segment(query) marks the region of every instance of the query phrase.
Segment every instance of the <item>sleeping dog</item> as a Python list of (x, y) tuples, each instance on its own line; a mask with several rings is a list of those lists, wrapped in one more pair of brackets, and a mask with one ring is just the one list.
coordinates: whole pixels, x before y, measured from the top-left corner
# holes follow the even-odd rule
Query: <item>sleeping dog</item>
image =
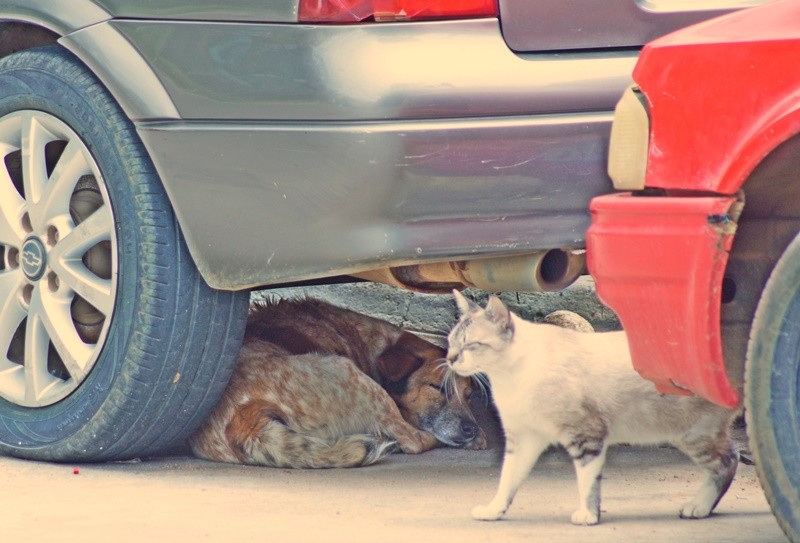
[(225, 462), (297, 468), (351, 467), (372, 464), (397, 447), (405, 453), (419, 453), (441, 445), (478, 449), (487, 448), (485, 433), (478, 427), (467, 403), (474, 386), (469, 379), (451, 376), (446, 382), (443, 364), (444, 350), (390, 323), (317, 300), (305, 299), (256, 304), (251, 310), (243, 344), (233, 376), (215, 410), (189, 441), (195, 456)]

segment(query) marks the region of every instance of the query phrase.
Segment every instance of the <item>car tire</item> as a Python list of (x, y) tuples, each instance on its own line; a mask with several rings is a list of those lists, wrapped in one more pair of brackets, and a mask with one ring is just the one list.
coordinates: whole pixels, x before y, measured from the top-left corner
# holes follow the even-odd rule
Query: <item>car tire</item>
[(788, 247), (773, 270), (761, 296), (752, 327), (745, 372), (745, 409), (750, 446), (753, 453), (759, 479), (779, 524), (791, 541), (800, 542), (800, 235)]
[(226, 386), (242, 340), (249, 293), (216, 291), (206, 284), (195, 267), (162, 184), (132, 124), (104, 86), (75, 56), (57, 45), (17, 52), (0, 60), (0, 248), (0, 452), (24, 458), (55, 461), (107, 461), (154, 455), (179, 443), (202, 422)]

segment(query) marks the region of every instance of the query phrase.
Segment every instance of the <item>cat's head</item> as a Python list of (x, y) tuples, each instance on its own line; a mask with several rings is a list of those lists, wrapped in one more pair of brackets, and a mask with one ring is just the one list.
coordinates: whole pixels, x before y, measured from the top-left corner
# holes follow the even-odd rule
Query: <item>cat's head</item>
[(488, 373), (506, 358), (504, 353), (514, 339), (514, 322), (510, 311), (500, 299), (495, 296), (490, 297), (484, 309), (455, 290), (453, 292), (461, 316), (448, 336), (448, 346), (447, 359), (451, 368), (460, 375), (466, 376), (482, 373)]

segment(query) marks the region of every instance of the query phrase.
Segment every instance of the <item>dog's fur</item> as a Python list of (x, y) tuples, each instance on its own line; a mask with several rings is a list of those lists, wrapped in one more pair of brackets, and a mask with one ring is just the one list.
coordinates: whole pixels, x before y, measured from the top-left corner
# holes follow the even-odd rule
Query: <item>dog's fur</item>
[(225, 462), (299, 468), (350, 467), (371, 464), (390, 452), (394, 443), (405, 453), (420, 453), (442, 444), (477, 449), (486, 448), (487, 441), (466, 403), (472, 391), (472, 380), (460, 377), (446, 383), (443, 365), (444, 350), (387, 322), (310, 298), (257, 304), (251, 310), (242, 349), (231, 380), (214, 412), (188, 441), (195, 455), (206, 459)]

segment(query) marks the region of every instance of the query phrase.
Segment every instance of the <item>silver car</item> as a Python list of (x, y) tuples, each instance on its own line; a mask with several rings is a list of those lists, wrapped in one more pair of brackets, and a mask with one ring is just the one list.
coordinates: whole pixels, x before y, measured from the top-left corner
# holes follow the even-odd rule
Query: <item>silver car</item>
[(380, 0), (69, 0), (4, 0), (0, 2), (0, 424), (0, 452), (28, 458), (68, 461), (100, 461), (154, 454), (184, 439), (204, 418), (227, 383), (242, 336), (250, 289), (308, 281), (332, 281), (355, 276), (428, 292), (444, 292), (467, 285), (493, 290), (558, 290), (584, 272), (583, 250), (590, 198), (613, 189), (604, 168), (612, 108), (627, 85), (641, 44), (663, 33), (753, 2), (740, 0), (699, 2), (612, 0)]

